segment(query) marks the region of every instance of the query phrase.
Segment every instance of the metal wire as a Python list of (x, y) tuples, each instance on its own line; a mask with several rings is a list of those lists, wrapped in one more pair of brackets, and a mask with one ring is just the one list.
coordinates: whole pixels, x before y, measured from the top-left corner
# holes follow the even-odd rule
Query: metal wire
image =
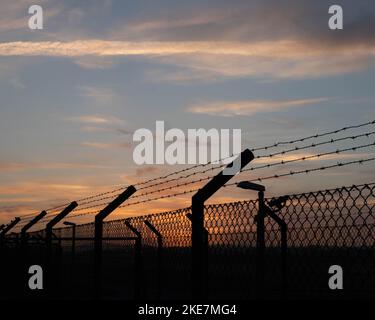
[[(251, 149), (252, 151), (267, 150), (271, 148), (275, 148), (281, 145), (292, 144), (329, 135), (336, 134), (347, 130), (359, 128), (375, 124), (375, 120), (365, 123), (344, 127), (343, 128), (327, 132), (293, 140), (285, 141), (281, 141), (271, 145), (259, 147)], [(271, 157), (305, 149), (333, 143), (350, 139), (356, 139), (360, 137), (368, 136), (375, 134), (375, 132), (370, 132), (347, 137), (339, 138), (300, 147), (296, 147), (291, 149), (282, 151), (267, 155), (262, 155), (255, 157), (258, 159), (266, 157)], [(122, 187), (94, 195), (85, 197), (77, 200), (77, 202), (86, 201), (79, 205), (85, 205), (110, 199), (115, 196), (117, 196), (119, 191), (123, 190), (127, 187)], [(205, 170), (196, 172), (183, 176), (181, 176), (147, 186), (139, 188), (139, 190), (146, 189), (182, 179), (185, 179), (195, 175), (205, 173), (222, 167), (225, 164), (219, 164), (218, 166)], [(212, 164), (215, 162), (209, 162), (205, 164), (200, 164), (187, 168), (169, 173), (169, 174), (155, 178), (137, 184), (134, 186), (140, 186), (155, 181), (162, 180), (170, 176), (200, 167), (204, 167)], [(176, 186), (161, 189), (135, 196), (135, 197), (139, 197), (167, 190), (170, 190), (175, 187), (183, 186), (207, 180), (209, 177), (190, 182), (176, 185)], [(68, 203), (47, 209), (49, 218), (57, 210), (65, 207)], [(40, 212), (36, 212), (22, 216), (22, 221), (29, 221), (35, 217)], [(105, 204), (97, 204), (95, 205), (77, 209), (77, 211), (101, 206)], [(218, 160), (221, 161), (233, 157), (233, 153), (231, 156)], [(286, 162), (283, 162), (273, 165), (277, 165), (292, 162), (290, 161)], [(249, 170), (256, 170), (254, 168)], [(113, 195), (111, 196), (105, 196), (107, 195)]]

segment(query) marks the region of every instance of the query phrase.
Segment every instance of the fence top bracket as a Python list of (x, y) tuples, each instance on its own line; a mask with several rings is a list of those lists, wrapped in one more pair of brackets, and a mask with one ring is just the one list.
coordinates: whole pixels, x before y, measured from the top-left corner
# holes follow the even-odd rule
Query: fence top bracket
[(125, 201), (129, 198), (137, 191), (135, 187), (131, 184), (127, 189), (116, 198), (103, 209), (95, 216), (95, 220), (96, 222), (100, 222), (104, 220), (107, 217), (117, 208)]
[[(202, 204), (221, 188), (243, 168), (254, 159), (254, 155), (250, 149), (245, 149), (240, 155), (229, 164), (228, 164), (224, 170), (219, 173), (214, 177), (204, 186), (195, 194), (193, 195), (192, 199), (193, 203), (197, 201), (197, 202)], [(233, 166), (237, 169), (238, 168), (237, 172), (230, 174), (224, 174), (224, 172)]]
[(247, 189), (256, 191), (260, 192), (264, 192), (265, 190), (265, 186), (259, 184), (253, 183), (249, 181), (242, 181), (238, 183), (237, 186), (238, 187), (242, 189)]
[(38, 222), (44, 217), (48, 214), (47, 213), (46, 211), (42, 211), (35, 217), (25, 225), (22, 227), (21, 232), (21, 236), (25, 236), (26, 232), (34, 225)]
[(127, 220), (125, 220), (124, 224), (139, 238), (141, 238), (141, 233)]
[(153, 232), (157, 237), (161, 238), (162, 236), (161, 234), (149, 220), (144, 220), (145, 225), (152, 231), (150, 232)]
[(16, 217), (14, 220), (9, 223), (9, 225), (5, 226), (3, 230), (1, 231), (0, 236), (5, 236), (5, 234), (11, 230), (14, 226), (18, 224), (21, 220), (19, 217)]
[(56, 216), (50, 221), (47, 223), (46, 228), (48, 230), (52, 230), (52, 228), (64, 218), (72, 211), (78, 206), (78, 203), (74, 201), (71, 203)]

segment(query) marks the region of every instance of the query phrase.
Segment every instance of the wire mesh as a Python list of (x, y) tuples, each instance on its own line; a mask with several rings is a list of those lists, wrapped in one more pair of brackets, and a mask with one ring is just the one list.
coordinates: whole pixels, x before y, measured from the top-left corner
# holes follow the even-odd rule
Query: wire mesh
[[(375, 183), (292, 195), (287, 195), (285, 204), (276, 214), (287, 223), (287, 294), (292, 297), (331, 296), (332, 292), (328, 288), (328, 267), (338, 264), (343, 267), (345, 274), (345, 292), (352, 297), (368, 296), (375, 294), (375, 277), (373, 273), (375, 266)], [(191, 222), (187, 216), (191, 211), (191, 207), (173, 211), (105, 222), (103, 228), (103, 253), (105, 293), (107, 297), (133, 298), (134, 287), (141, 286), (145, 298), (155, 298), (158, 293), (156, 273), (161, 266), (161, 298), (185, 299), (191, 296)], [(259, 205), (257, 200), (205, 205), (205, 227), (208, 233), (208, 276), (209, 298), (232, 298), (247, 299), (255, 296), (256, 242), (256, 217)], [(77, 225), (74, 247), (71, 226), (54, 230), (55, 257), (59, 251), (63, 284), (70, 284), (64, 290), (78, 297), (89, 297), (92, 292), (93, 264), (94, 224)], [(265, 239), (266, 243), (265, 260), (265, 291), (271, 298), (281, 295), (281, 280), (282, 276), (279, 226), (269, 217), (265, 218)], [(110, 239), (136, 236), (125, 224), (127, 220), (142, 236), (142, 283), (136, 283), (134, 275), (134, 241)], [(45, 230), (29, 233), (29, 244), (33, 253), (43, 255)], [(143, 223), (147, 219), (160, 234), (162, 241), (162, 263), (158, 265), (158, 237)], [(7, 238), (14, 248), (16, 242), (14, 233)], [(268, 205), (277, 198), (265, 199)]]

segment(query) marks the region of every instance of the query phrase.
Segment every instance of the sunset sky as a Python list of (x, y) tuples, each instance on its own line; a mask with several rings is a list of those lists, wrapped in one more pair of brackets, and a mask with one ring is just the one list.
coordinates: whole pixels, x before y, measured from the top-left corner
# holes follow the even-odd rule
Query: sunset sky
[[(10, 219), (82, 197), (159, 176), (182, 168), (175, 166), (137, 166), (132, 159), (133, 146), (132, 133), (139, 128), (155, 129), (155, 120), (164, 120), (167, 128), (213, 128), (242, 129), (242, 146), (251, 148), (374, 120), (375, 116), (375, 4), (373, 0), (347, 1), (334, 0), (331, 4), (340, 4), (344, 11), (344, 30), (329, 30), (328, 1), (277, 0), (263, 1), (202, 1), (48, 0), (1, 0), (0, 8), (0, 223), (7, 223)], [(267, 181), (267, 195), (316, 190), (375, 181), (374, 162), (315, 174)], [(188, 206), (190, 199), (186, 196), (149, 203), (119, 211), (116, 217), (157, 212)], [(374, 148), (367, 148), (328, 158), (258, 173), (263, 175), (318, 166), (341, 160), (356, 159), (374, 156)], [(44, 30), (28, 29), (28, 7), (37, 3), (44, 8)], [(214, 201), (244, 200), (255, 195), (234, 188), (229, 192), (220, 192)], [(295, 153), (294, 157), (332, 150), (328, 147)], [(373, 137), (356, 141), (358, 145), (375, 141)], [(253, 173), (243, 173), (242, 180), (258, 177)], [(373, 131), (373, 126), (358, 130), (353, 133)], [(333, 148), (344, 148), (352, 145), (344, 142)], [(92, 216), (86, 216), (77, 222), (92, 221)]]

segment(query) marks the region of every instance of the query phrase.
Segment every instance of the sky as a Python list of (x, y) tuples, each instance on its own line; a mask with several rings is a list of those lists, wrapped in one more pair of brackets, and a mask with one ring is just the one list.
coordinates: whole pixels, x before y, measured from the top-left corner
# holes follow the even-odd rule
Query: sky
[[(180, 166), (136, 165), (132, 156), (134, 145), (131, 134), (139, 128), (155, 129), (155, 121), (164, 120), (167, 128), (242, 129), (242, 148), (251, 148), (374, 120), (375, 46), (375, 4), (372, 0), (348, 1), (289, 1), (285, 0), (253, 1), (187, 1), (63, 0), (16, 1), (0, 0), (0, 223), (7, 223), (11, 219), (85, 196), (142, 181), (178, 170)], [(374, 164), (370, 163), (313, 174), (268, 181), (265, 183), (268, 196), (307, 191), (375, 181)], [(116, 213), (116, 217), (122, 217), (171, 210), (190, 205), (190, 197), (175, 197), (129, 207)], [(364, 158), (374, 155), (373, 147), (287, 167), (283, 170), (299, 169), (345, 160)], [(328, 29), (328, 9), (331, 4), (341, 4), (344, 15), (344, 30)], [(44, 11), (44, 30), (30, 30), (28, 8), (35, 3), (41, 5)], [(230, 192), (219, 192), (213, 201), (221, 202), (247, 199), (256, 196), (235, 188)], [(295, 153), (295, 157), (312, 155), (316, 150)], [(244, 181), (258, 176), (245, 173), (241, 177)], [(92, 221), (92, 215), (75, 220), (79, 222)], [(280, 169), (261, 172), (266, 175), (284, 171)], [(334, 147), (343, 148), (351, 145), (344, 142)], [(358, 140), (358, 145), (374, 141)], [(370, 126), (360, 132), (372, 131)]]

